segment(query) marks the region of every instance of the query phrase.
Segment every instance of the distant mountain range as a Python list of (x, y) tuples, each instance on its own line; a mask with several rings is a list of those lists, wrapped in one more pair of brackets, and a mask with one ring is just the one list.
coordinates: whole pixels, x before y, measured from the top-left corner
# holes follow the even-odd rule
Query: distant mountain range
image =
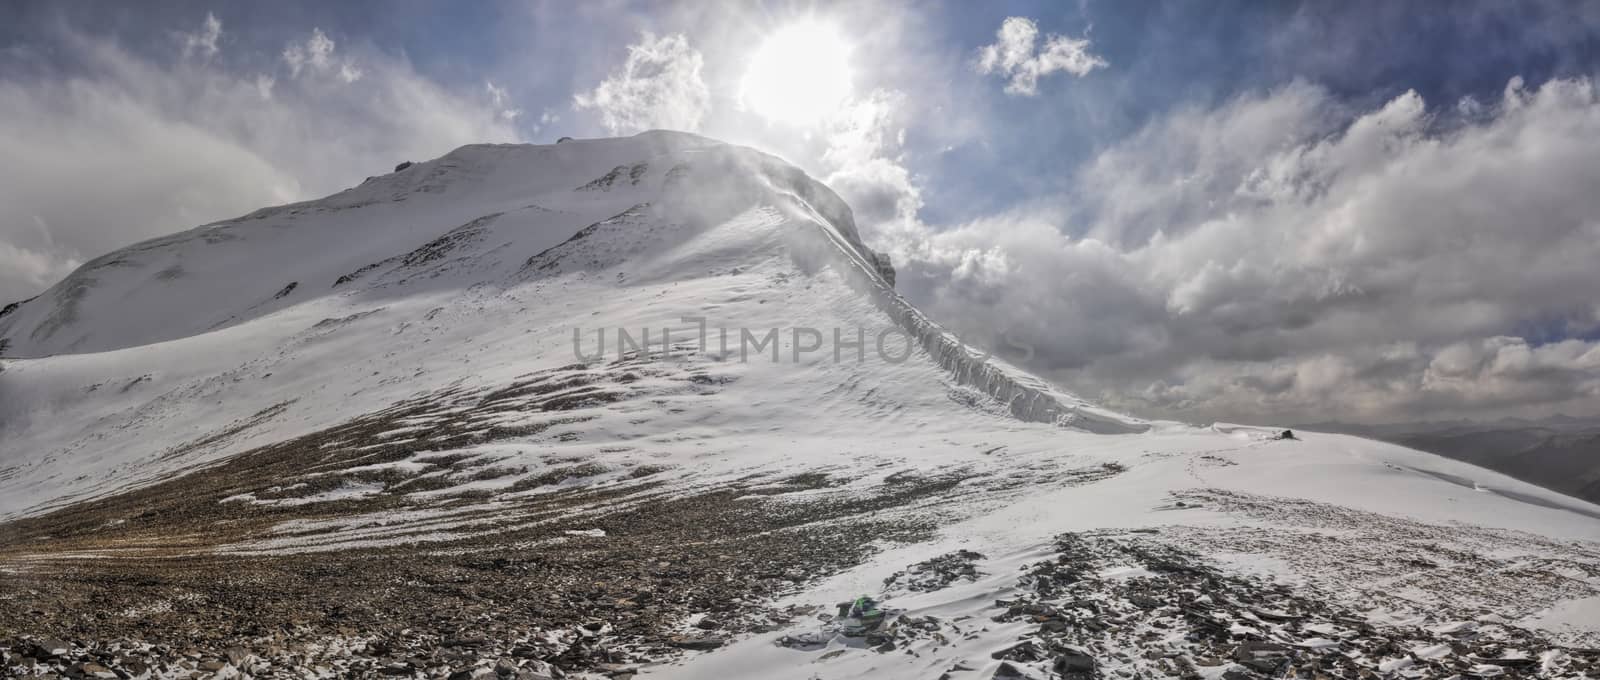
[(1403, 424), (1369, 425), (1329, 422), (1301, 425), (1302, 430), (1353, 434), (1386, 441), (1445, 456), (1498, 471), (1547, 488), (1590, 501), (1600, 501), (1600, 420), (1558, 415), (1542, 420), (1507, 418), (1486, 422), (1460, 420)]

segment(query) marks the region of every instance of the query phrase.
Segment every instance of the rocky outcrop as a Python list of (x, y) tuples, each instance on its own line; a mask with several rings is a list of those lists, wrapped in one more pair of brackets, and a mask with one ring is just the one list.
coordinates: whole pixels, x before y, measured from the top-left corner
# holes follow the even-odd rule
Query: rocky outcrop
[(0, 318), (3, 318), (10, 314), (24, 304), (35, 298), (28, 298), (30, 299), (10, 303), (1, 308), (0, 309)]

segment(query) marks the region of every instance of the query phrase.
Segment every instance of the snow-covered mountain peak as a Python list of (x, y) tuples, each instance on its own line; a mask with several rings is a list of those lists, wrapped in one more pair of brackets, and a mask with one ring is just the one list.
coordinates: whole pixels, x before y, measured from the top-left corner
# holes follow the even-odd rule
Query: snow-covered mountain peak
[(684, 133), (653, 131), (627, 138), (578, 141), (552, 145), (468, 145), (434, 160), (414, 164), (321, 199), (261, 209), (243, 216), (140, 243), (95, 259), (40, 296), (13, 307), (0, 321), (7, 356), (30, 357), (111, 350), (184, 337), (240, 323), (311, 299), (427, 280), (433, 285), (513, 285), (519, 280), (517, 265), (584, 228), (639, 206), (649, 206), (654, 219), (673, 222), (683, 229), (699, 229), (758, 204), (812, 214), (860, 256), (875, 257), (861, 245), (848, 208), (830, 190), (773, 156)]
[[(816, 364), (851, 365), (863, 381), (910, 380), (916, 394), (955, 394), (963, 404), (1030, 421), (1109, 433), (1144, 431), (1149, 424), (1102, 410), (963, 344), (895, 294), (889, 260), (863, 245), (847, 205), (825, 186), (774, 156), (689, 134), (655, 131), (626, 138), (574, 141), (550, 145), (469, 145), (433, 160), (410, 164), (322, 199), (269, 208), (138, 244), (95, 259), (38, 297), (12, 308), (0, 321), (10, 363), (0, 386), (0, 432), (33, 449), (7, 451), (12, 482), (30, 490), (8, 497), (12, 511), (95, 487), (106, 479), (62, 486), (35, 483), (94, 458), (114, 467), (142, 459), (145, 471), (117, 483), (134, 483), (194, 461), (162, 456), (189, 432), (222, 426), (289, 402), (309, 427), (369, 413), (407, 396), (463, 382), (494, 385), (534, 370), (620, 354), (622, 332), (633, 341), (676, 328), (675, 345), (717, 360), (763, 358), (776, 379), (826, 392), (836, 378)], [(134, 435), (147, 427), (166, 429), (164, 436)]]
[[(197, 667), (267, 676), (556, 677), (553, 668), (647, 677), (1204, 677), (1240, 680), (1285, 676), (1490, 677), (1508, 672), (1596, 678), (1600, 584), (1600, 509), (1476, 467), (1354, 437), (1239, 426), (1192, 427), (1113, 414), (964, 344), (894, 293), (892, 267), (862, 244), (847, 206), (823, 185), (774, 157), (691, 135), (658, 132), (545, 146), (470, 145), (322, 199), (272, 208), (133, 246), (92, 261), (44, 294), (0, 316), (9, 358), (0, 362), (0, 599), (0, 629), (33, 636), (0, 648), (0, 674), (118, 667), (129, 676), (188, 677)], [(834, 616), (834, 604), (865, 593), (882, 601), (883, 628), (854, 637)]]

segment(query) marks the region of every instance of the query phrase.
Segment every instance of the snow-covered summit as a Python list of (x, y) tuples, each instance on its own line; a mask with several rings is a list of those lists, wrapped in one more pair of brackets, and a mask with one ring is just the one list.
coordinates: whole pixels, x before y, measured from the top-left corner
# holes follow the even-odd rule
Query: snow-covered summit
[[(558, 668), (681, 677), (1123, 677), (1265, 678), (1295, 666), (1315, 675), (1490, 676), (1536, 663), (1546, 677), (1600, 676), (1580, 650), (1600, 643), (1600, 508), (1459, 462), (1349, 436), (1151, 422), (1107, 411), (963, 344), (893, 292), (890, 263), (863, 245), (846, 205), (824, 186), (775, 157), (691, 135), (658, 132), (545, 146), (469, 146), (316, 201), (272, 208), (107, 254), (0, 318), (8, 358), (0, 362), (0, 576), (0, 630), (71, 638), (0, 645), (0, 675), (86, 656), (115, 667), (131, 646), (79, 648), (85, 640), (143, 640), (204, 647), (201, 665), (309, 675), (544, 675)], [(884, 600), (889, 628), (872, 641), (840, 635), (831, 606), (866, 592)], [(615, 664), (664, 659), (683, 666), (618, 669)], [(188, 675), (191, 658), (153, 676)]]
[(655, 130), (628, 138), (578, 141), (554, 145), (470, 145), (317, 200), (261, 209), (246, 215), (133, 245), (94, 259), (38, 297), (15, 306), (0, 321), (0, 337), (8, 341), (7, 357), (30, 357), (104, 351), (181, 338), (246, 321), (313, 299), (429, 279), (436, 286), (515, 285), (519, 263), (594, 223), (644, 204), (663, 218), (689, 222), (697, 229), (778, 193), (792, 200), (774, 205), (811, 211), (851, 249), (868, 258), (874, 257), (861, 243), (847, 206), (827, 188), (775, 157), (688, 134)]
[[(496, 380), (482, 371), (514, 373), (581, 360), (580, 351), (618, 350), (619, 333), (681, 331), (679, 339), (728, 346), (729, 340), (691, 335), (685, 318), (732, 334), (733, 351), (800, 359), (790, 379), (808, 378), (813, 359), (842, 364), (853, 352), (860, 371), (928, 370), (927, 388), (947, 384), (974, 405), (1034, 421), (1105, 433), (1143, 431), (1149, 424), (1100, 409), (961, 343), (895, 294), (889, 259), (863, 246), (848, 206), (828, 188), (775, 156), (685, 133), (653, 131), (626, 138), (571, 141), (552, 145), (470, 145), (320, 199), (269, 208), (128, 247), (92, 260), (41, 295), (7, 310), (0, 323), (9, 361), (0, 383), (0, 431), (8, 435), (0, 483), (22, 487), (1, 510), (16, 511), (77, 486), (113, 482), (90, 475), (71, 485), (37, 483), (101, 461), (116, 470), (151, 457), (149, 476), (192, 462), (157, 455), (189, 433), (230, 423), (282, 402), (310, 404), (317, 394), (359, 383), (336, 408), (307, 407), (308, 422), (325, 424), (378, 409), (403, 396), (455, 381)], [(443, 370), (412, 367), (446, 357), (493, 362)], [(538, 336), (520, 346), (491, 345), (495, 332)], [(147, 424), (162, 423), (163, 436), (126, 439)], [(861, 358), (907, 357), (918, 355), (903, 366)], [(451, 338), (434, 337), (423, 326), (452, 331)], [(783, 344), (760, 343), (776, 328)], [(113, 480), (136, 484), (144, 474)], [(794, 352), (794, 343), (823, 343)], [(315, 384), (287, 382), (298, 374)]]

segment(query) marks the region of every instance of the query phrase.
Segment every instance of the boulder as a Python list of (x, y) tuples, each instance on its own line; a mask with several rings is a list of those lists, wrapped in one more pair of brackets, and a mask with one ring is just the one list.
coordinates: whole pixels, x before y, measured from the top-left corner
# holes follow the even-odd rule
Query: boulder
[(687, 637), (676, 637), (668, 641), (669, 645), (680, 649), (693, 650), (708, 650), (715, 649), (722, 646), (725, 642), (724, 638), (713, 636), (691, 638)]

